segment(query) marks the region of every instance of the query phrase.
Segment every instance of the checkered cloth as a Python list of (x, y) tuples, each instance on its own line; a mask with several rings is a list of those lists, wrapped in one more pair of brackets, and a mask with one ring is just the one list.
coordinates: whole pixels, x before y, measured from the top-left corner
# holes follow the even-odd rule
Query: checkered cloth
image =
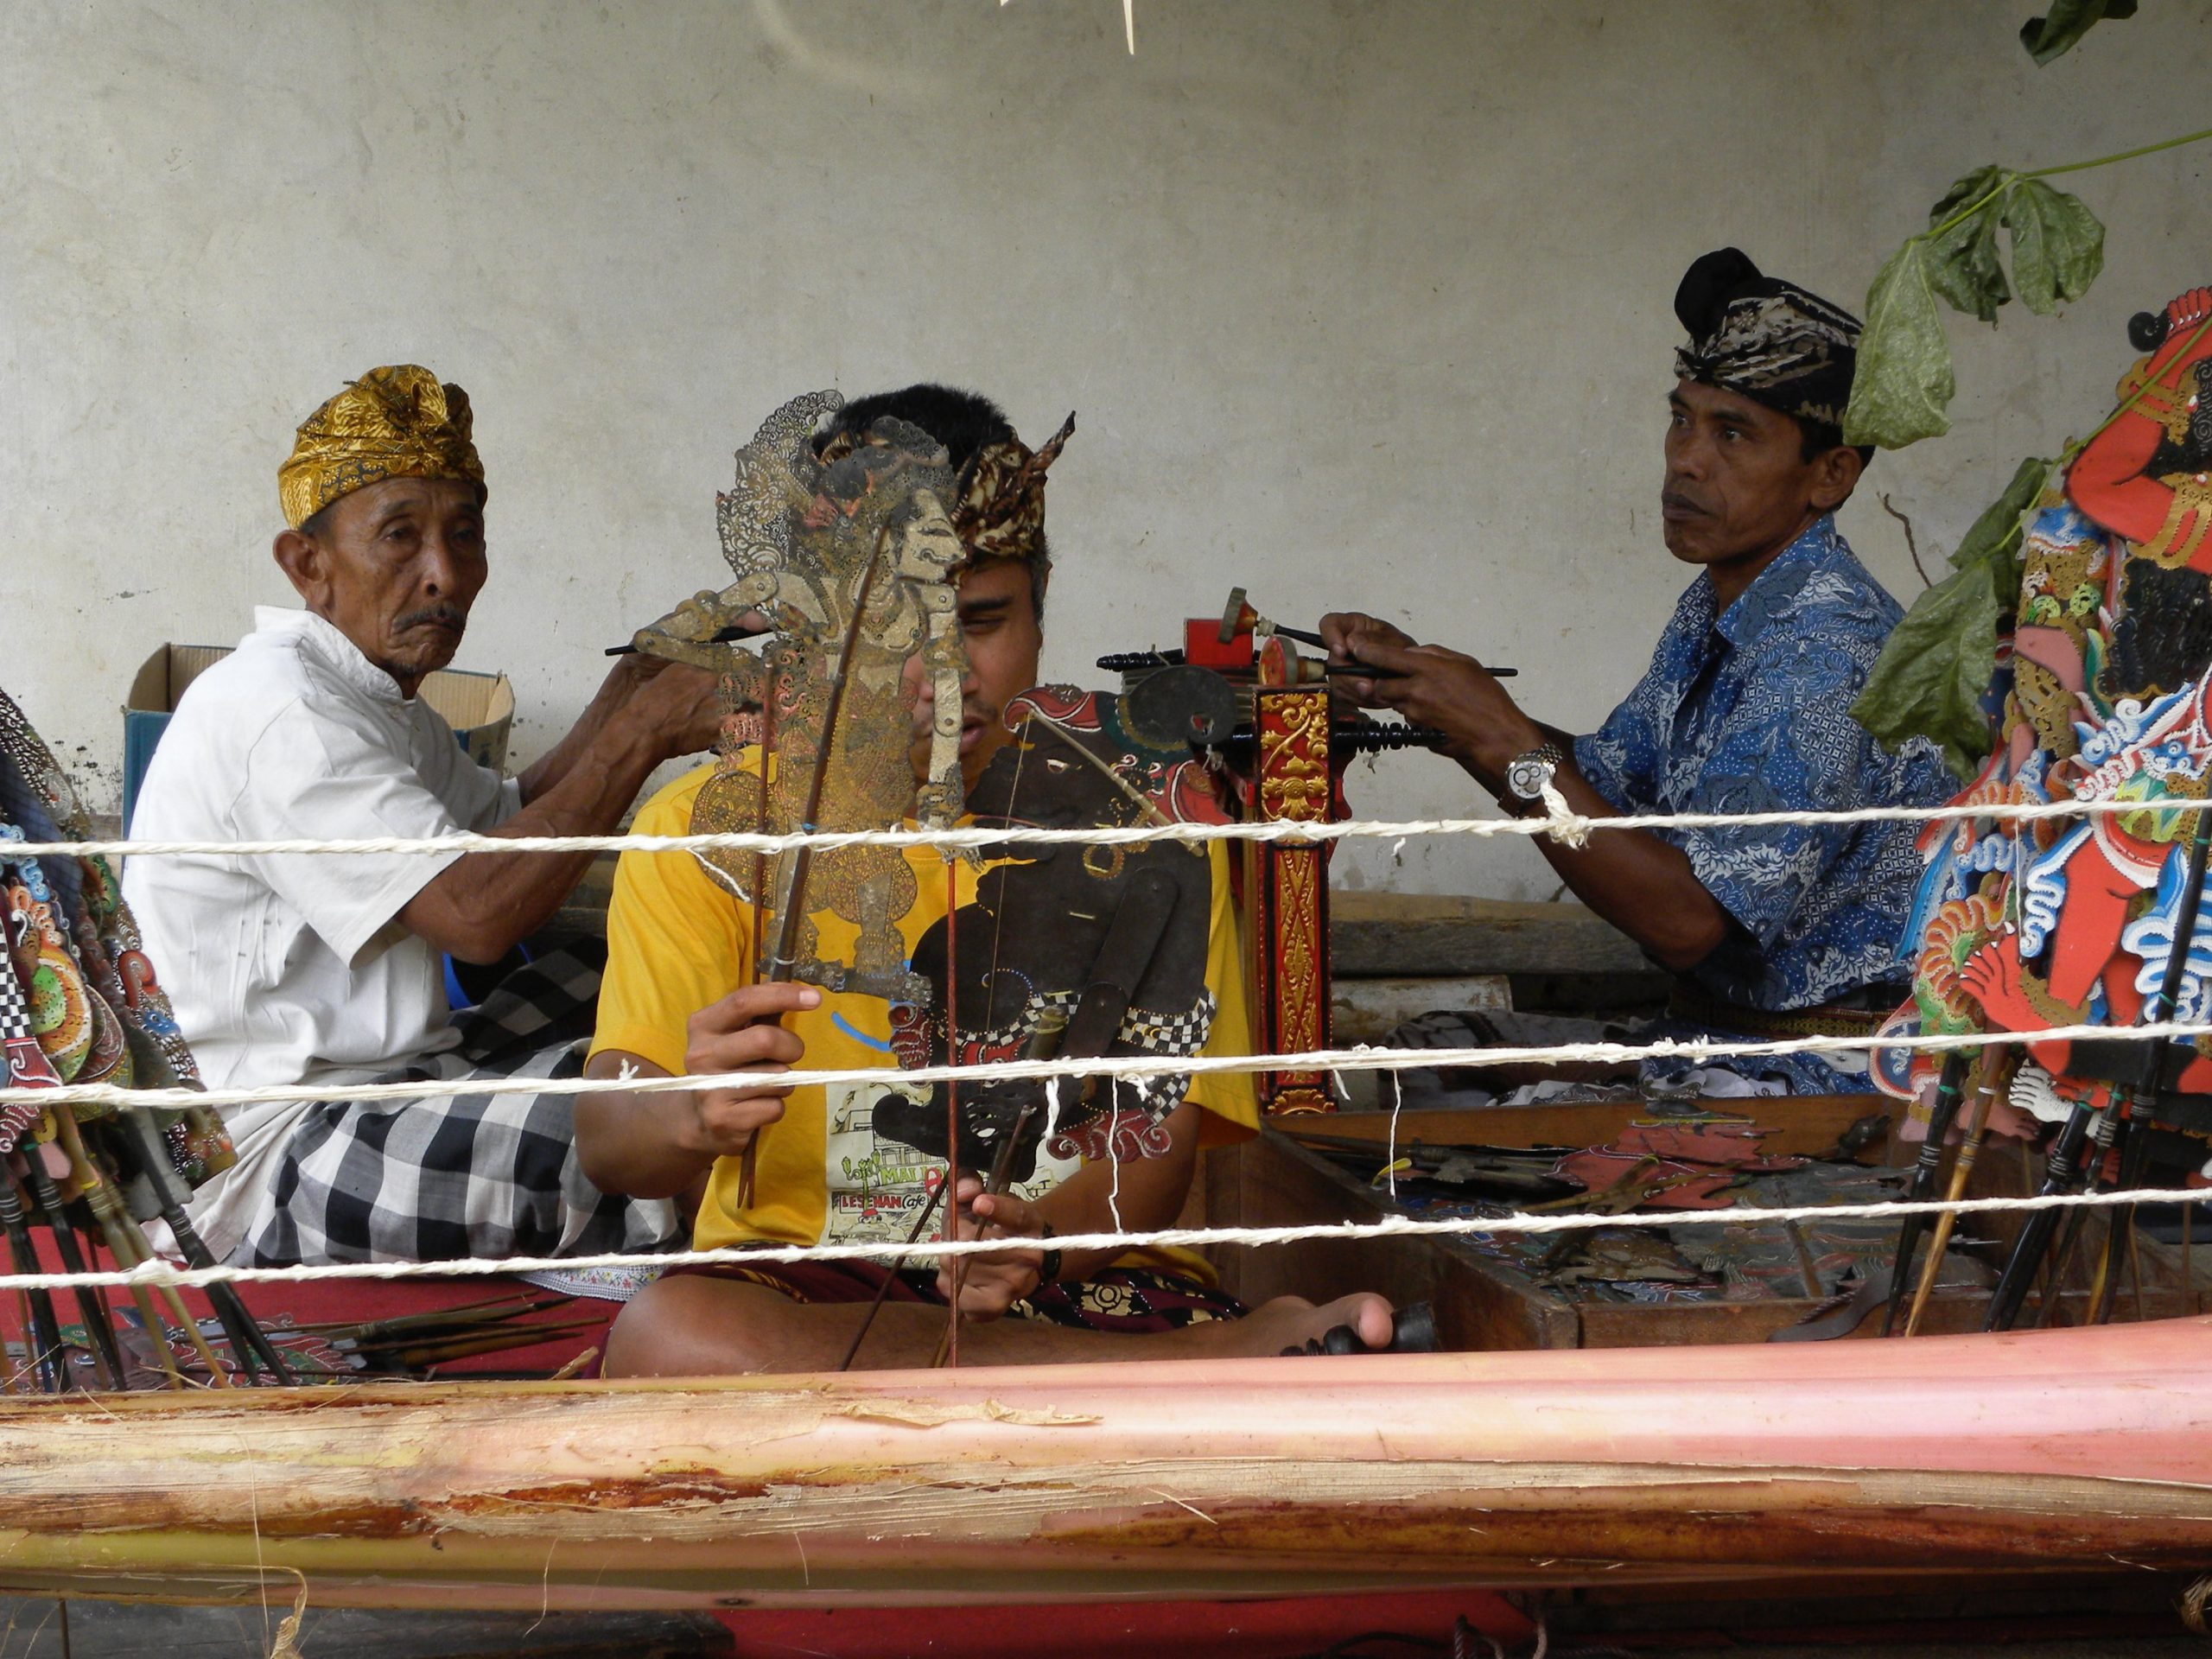
[[(1127, 1048), (1179, 1058), (1198, 1053), (1207, 1039), (1218, 1004), (1208, 988), (1190, 1008), (1172, 1015), (1157, 1015), (1141, 1008), (1128, 1008), (1118, 1029), (1116, 1041)], [(971, 1038), (963, 1035), (963, 1053), (982, 1057), (1020, 1055), (1038, 1027), (1039, 1015), (1047, 1010), (1071, 1017), (1081, 997), (1077, 990), (1032, 991), (1026, 1006), (1011, 1021)], [(1120, 1110), (1142, 1110), (1158, 1122), (1180, 1105), (1190, 1090), (1191, 1075), (1185, 1072), (1167, 1072), (1153, 1076), (1117, 1079), (1112, 1089)]]
[[(252, 1265), (633, 1252), (674, 1247), (684, 1229), (670, 1201), (632, 1200), (600, 1193), (583, 1176), (575, 1154), (573, 1095), (472, 1093), (465, 1090), (404, 1101), (344, 1102), (315, 1105), (285, 1148), (268, 1198), (233, 1260)], [(552, 953), (508, 975), (479, 1007), (457, 1015), (458, 1047), (376, 1081), (576, 1077), (591, 1028), (605, 956), (604, 946), (581, 945)]]

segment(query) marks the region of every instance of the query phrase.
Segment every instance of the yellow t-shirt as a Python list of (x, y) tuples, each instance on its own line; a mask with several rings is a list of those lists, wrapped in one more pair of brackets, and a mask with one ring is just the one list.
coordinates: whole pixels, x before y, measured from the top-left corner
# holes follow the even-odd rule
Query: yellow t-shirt
[[(873, 1134), (872, 1108), (887, 1086), (797, 1090), (758, 1145), (753, 1206), (738, 1207), (738, 1160), (718, 1160), (695, 1227), (695, 1247), (709, 1249), (750, 1241), (811, 1244), (823, 1240), (904, 1239), (943, 1162)], [(685, 1071), (688, 1019), (750, 980), (752, 910), (708, 874), (693, 853), (627, 851), (620, 856), (608, 919), (608, 957), (592, 1050), (626, 1050), (676, 1075)], [(805, 1070), (891, 1066), (889, 1005), (876, 997), (826, 994), (818, 1007), (793, 1015), (788, 1025), (805, 1043)], [(1213, 876), (1207, 980), (1217, 1005), (1204, 1054), (1249, 1053), (1251, 1028), (1223, 843), (1209, 846)], [(1257, 1100), (1249, 1073), (1217, 1073), (1195, 1077), (1187, 1098), (1202, 1108), (1202, 1145), (1244, 1138), (1257, 1128)], [(899, 927), (910, 956), (924, 931), (946, 914), (948, 866), (934, 849), (906, 849), (920, 896)], [(645, 836), (689, 833), (694, 799), (715, 768), (708, 765), (659, 791), (638, 814), (632, 831)], [(855, 937), (852, 925), (825, 912), (815, 917), (824, 960), (847, 957)], [(1039, 1179), (1014, 1190), (1032, 1198), (1077, 1166), (1039, 1157)], [(961, 862), (950, 866), (963, 902), (972, 901), (976, 871)], [(1197, 1260), (1177, 1252), (1159, 1253), (1187, 1272)]]

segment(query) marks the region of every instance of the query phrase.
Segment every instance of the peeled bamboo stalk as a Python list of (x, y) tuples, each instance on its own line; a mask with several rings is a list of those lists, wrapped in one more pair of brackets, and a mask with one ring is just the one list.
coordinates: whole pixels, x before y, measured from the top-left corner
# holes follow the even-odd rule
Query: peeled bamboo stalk
[[(1967, 1127), (1954, 1161), (1945, 1201), (1956, 1202), (1962, 1197), (1984, 1141), (1994, 1101), (2005, 1093), (2018, 1068), (2018, 1057), (2000, 1049), (1986, 1050), (1978, 1063), (1973, 1086), (1974, 1103)], [(1947, 1211), (1937, 1216), (1930, 1236), (1929, 1249), (1905, 1325), (1904, 1336), (1915, 1336), (1941, 1274), (1942, 1260), (1956, 1221), (1956, 1212)]]
[(2199, 1568), (2212, 1554), (2212, 1319), (2136, 1325), (1864, 1343), (1164, 1363), (632, 1383), (395, 1385), (0, 1402), (0, 1590), (186, 1599), (286, 1593), (302, 1574), (312, 1605), (554, 1608), (1021, 1602), (1331, 1592), (1359, 1589), (1708, 1580), (1779, 1572), (1897, 1584), (1967, 1567), (1985, 1574)]

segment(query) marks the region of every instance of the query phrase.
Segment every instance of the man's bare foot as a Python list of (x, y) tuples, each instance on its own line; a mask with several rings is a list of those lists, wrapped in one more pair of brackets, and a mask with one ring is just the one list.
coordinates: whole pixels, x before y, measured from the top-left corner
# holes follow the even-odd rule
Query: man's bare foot
[(1392, 1305), (1379, 1294), (1361, 1292), (1319, 1306), (1298, 1297), (1286, 1296), (1268, 1300), (1234, 1324), (1236, 1352), (1257, 1356), (1277, 1357), (1286, 1349), (1300, 1348), (1309, 1340), (1319, 1340), (1337, 1326), (1349, 1326), (1369, 1350), (1377, 1351), (1389, 1348), (1394, 1332)]

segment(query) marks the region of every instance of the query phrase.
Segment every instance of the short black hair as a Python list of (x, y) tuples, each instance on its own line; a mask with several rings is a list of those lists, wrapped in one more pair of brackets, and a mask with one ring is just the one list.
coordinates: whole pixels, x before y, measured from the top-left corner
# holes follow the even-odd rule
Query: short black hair
[[(838, 408), (816, 436), (817, 451), (838, 435), (862, 435), (880, 418), (890, 416), (918, 427), (944, 447), (960, 481), (964, 486), (978, 452), (992, 444), (1016, 441), (1018, 435), (1001, 407), (978, 392), (925, 382), (856, 399)], [(1052, 561), (1049, 541), (1040, 533), (1038, 548), (1024, 560), (1032, 575), (1033, 612), (1041, 623)]]
[[(1793, 416), (1799, 427), (1801, 436), (1801, 459), (1808, 464), (1829, 449), (1845, 446), (1840, 428), (1829, 423)], [(1855, 446), (1864, 466), (1871, 464), (1875, 453), (1874, 445)]]
[(995, 403), (980, 394), (934, 383), (918, 383), (899, 390), (874, 394), (845, 404), (835, 413), (820, 434), (817, 445), (841, 434), (861, 437), (878, 420), (887, 416), (918, 426), (945, 448), (954, 469), (964, 473), (979, 450), (990, 444), (1014, 440), (1016, 434), (1007, 416)]

